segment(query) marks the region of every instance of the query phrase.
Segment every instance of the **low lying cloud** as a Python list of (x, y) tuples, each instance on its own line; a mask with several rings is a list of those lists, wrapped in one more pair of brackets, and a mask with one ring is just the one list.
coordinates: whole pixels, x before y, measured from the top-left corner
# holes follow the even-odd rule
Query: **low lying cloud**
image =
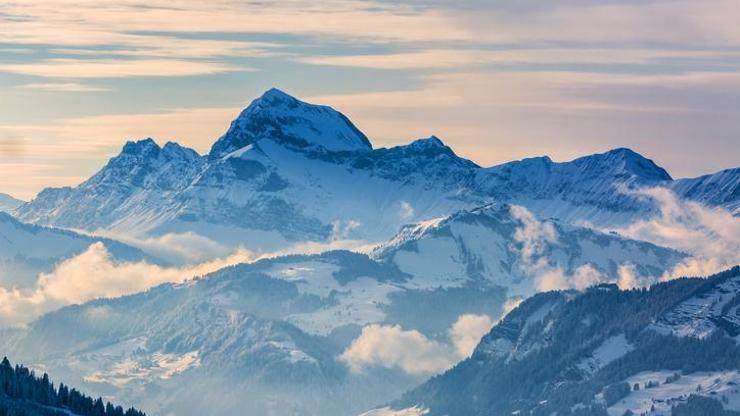
[(558, 239), (557, 233), (552, 223), (538, 221), (535, 217), (529, 210), (522, 206), (512, 205), (510, 211), (513, 218), (521, 222), (522, 226), (517, 228), (514, 237), (516, 241), (522, 244), (521, 255), (522, 262), (531, 266), (535, 266), (538, 261), (545, 260), (541, 257), (548, 244), (557, 243)]
[(162, 283), (170, 282), (177, 283), (210, 273), (229, 265), (250, 261), (253, 255), (245, 250), (238, 250), (225, 257), (189, 266), (179, 267), (162, 267), (144, 262), (115, 262), (103, 243), (96, 242), (80, 255), (62, 262), (52, 272), (40, 274), (36, 287), (30, 290), (0, 288), (0, 325), (14, 325), (26, 323), (42, 314), (67, 305), (82, 303), (96, 298), (121, 296), (142, 291)]
[(401, 201), (400, 204), (399, 216), (402, 220), (406, 221), (411, 220), (414, 216), (415, 212), (413, 207), (409, 202), (405, 201)]
[[(212, 259), (227, 256), (235, 250), (209, 238), (193, 232), (175, 233), (169, 233), (161, 236), (141, 238), (129, 235), (102, 230), (98, 230), (90, 235), (114, 239), (138, 248), (151, 255), (174, 264), (182, 265), (199, 263)], [(82, 234), (88, 234), (83, 230), (74, 230)]]
[(672, 270), (666, 272), (660, 279), (665, 280), (685, 276), (703, 276), (717, 272), (740, 263), (740, 218), (721, 208), (711, 208), (696, 202), (682, 200), (670, 190), (665, 188), (644, 188), (644, 189), (625, 191), (633, 195), (654, 201), (658, 205), (660, 214), (653, 218), (636, 222), (628, 226), (613, 230), (627, 237), (651, 242), (655, 244), (676, 249), (688, 253), (692, 256), (681, 262)]
[(336, 220), (332, 222), (332, 232), (330, 237), (330, 241), (339, 241), (346, 240), (351, 236), (352, 232), (361, 226), (361, 222), (354, 220), (349, 220), (345, 222), (340, 220)]
[(482, 337), (484, 335), (490, 331), (494, 323), (493, 319), (486, 315), (465, 314), (459, 317), (449, 332), (450, 338), (457, 351), (458, 356), (465, 358), (470, 356)]
[(364, 367), (375, 366), (380, 366), (388, 368), (399, 368), (409, 374), (420, 375), (440, 372), (452, 366), (454, 362), (453, 351), (447, 346), (429, 339), (416, 330), (404, 330), (400, 325), (383, 325), (373, 324), (363, 328), (361, 334), (340, 357), (354, 371), (361, 371)]
[(515, 232), (514, 239), (522, 245), (520, 252), (520, 266), (524, 272), (534, 276), (534, 288), (538, 291), (546, 291), (568, 289), (576, 289), (581, 290), (607, 280), (606, 276), (589, 264), (585, 264), (578, 267), (570, 274), (566, 273), (560, 266), (552, 264), (547, 256), (547, 246), (558, 244), (558, 234), (553, 224), (548, 222), (540, 221), (525, 207), (513, 205), (510, 211), (513, 218), (518, 220), (521, 224)]
[[(616, 276), (611, 276), (603, 273), (590, 264), (583, 264), (570, 271), (566, 271), (561, 266), (550, 261), (547, 254), (548, 245), (558, 244), (558, 238), (557, 231), (551, 223), (539, 221), (532, 213), (522, 206), (512, 206), (511, 211), (513, 217), (521, 222), (521, 226), (517, 228), (514, 238), (518, 242), (522, 244), (520, 255), (520, 266), (524, 272), (533, 276), (533, 289), (539, 292), (570, 289), (582, 290), (595, 285), (606, 282), (616, 282), (620, 288), (625, 289), (647, 286), (659, 280), (660, 276), (645, 276), (638, 273), (634, 265), (630, 263), (618, 264)], [(641, 239), (634, 236), (627, 236), (636, 239)], [(668, 247), (675, 247), (663, 244)]]
[(494, 321), (489, 317), (484, 315), (465, 314), (459, 317), (449, 331), (449, 343), (431, 340), (417, 330), (405, 330), (399, 325), (383, 325), (375, 324), (364, 327), (361, 334), (341, 355), (340, 359), (348, 365), (352, 371), (359, 372), (368, 367), (378, 366), (388, 368), (398, 368), (409, 374), (416, 375), (427, 375), (442, 372), (461, 360), (470, 356), (483, 335), (490, 331)]

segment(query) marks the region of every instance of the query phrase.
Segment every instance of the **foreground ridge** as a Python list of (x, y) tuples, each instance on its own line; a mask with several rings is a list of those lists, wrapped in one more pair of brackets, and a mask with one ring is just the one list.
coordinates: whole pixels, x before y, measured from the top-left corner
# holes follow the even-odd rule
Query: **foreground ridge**
[(640, 289), (620, 290), (614, 285), (599, 285), (583, 292), (561, 291), (538, 294), (525, 301), (510, 313), (483, 338), (471, 357), (407, 394), (396, 404), (396, 408), (421, 409), (429, 416), (450, 414), (472, 416), (496, 414), (579, 415), (667, 414), (682, 415), (737, 415), (740, 408), (740, 392), (736, 387), (740, 380), (740, 265), (707, 278), (683, 278)]
[(132, 407), (125, 411), (121, 406), (115, 406), (109, 402), (104, 404), (102, 398), (94, 399), (80, 392), (61, 383), (57, 389), (46, 373), (39, 377), (31, 370), (21, 365), (12, 366), (6, 356), (0, 364), (0, 416), (51, 416), (64, 415), (87, 416), (146, 416), (146, 414)]

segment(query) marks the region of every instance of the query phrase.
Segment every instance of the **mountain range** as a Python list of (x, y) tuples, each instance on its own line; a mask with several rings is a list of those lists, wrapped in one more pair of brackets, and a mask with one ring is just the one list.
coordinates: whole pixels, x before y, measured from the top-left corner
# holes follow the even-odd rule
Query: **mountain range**
[[(101, 395), (110, 395), (153, 411), (186, 413), (232, 414), (234, 403), (223, 398), (232, 394), (249, 395), (253, 407), (272, 414), (351, 414), (391, 398), (422, 380), (419, 374), (407, 374), (399, 368), (377, 369), (359, 373), (352, 372), (338, 359), (368, 325), (396, 326), (417, 331), (430, 339), (446, 342), (449, 330), (462, 315), (501, 316), (507, 299), (527, 296), (537, 292), (538, 275), (558, 270), (565, 285), (584, 286), (612, 280), (622, 260), (631, 262), (640, 276), (650, 276), (671, 268), (685, 257), (684, 253), (587, 229), (519, 217), (515, 208), (494, 205), (407, 227), (386, 244), (378, 247), (371, 255), (336, 250), (322, 254), (285, 256), (230, 267), (190, 282), (159, 286), (146, 292), (118, 299), (102, 299), (52, 312), (23, 328), (5, 331), (0, 347), (24, 361), (43, 364), (48, 370)], [(515, 233), (534, 224), (553, 231), (546, 241), (516, 241)], [(203, 382), (219, 388), (210, 401), (198, 394)], [(521, 258), (526, 244), (538, 244), (538, 250)], [(270, 407), (276, 399), (284, 404), (279, 410)]]
[(216, 141), (206, 156), (171, 142), (161, 147), (151, 139), (127, 143), (119, 155), (111, 159), (103, 169), (76, 188), (48, 188), (14, 212), (24, 222), (74, 229), (120, 231), (145, 236), (159, 236), (170, 233), (194, 232), (221, 243), (261, 251), (274, 250), (296, 242), (348, 239), (376, 242), (388, 239), (404, 224), (441, 216), (495, 202), (523, 205), (539, 217), (592, 223), (600, 227), (623, 225), (656, 212), (656, 204), (626, 192), (629, 188), (662, 186), (673, 190), (683, 198), (738, 212), (740, 170), (733, 169), (691, 179), (673, 180), (667, 172), (648, 159), (624, 147), (562, 163), (554, 162), (547, 157), (533, 158), (485, 168), (458, 156), (436, 136), (389, 148), (373, 149), (368, 139), (344, 115), (328, 107), (305, 103), (273, 88), (254, 101), (233, 121), (227, 132)]
[[(660, 216), (660, 203), (640, 195), (641, 188), (668, 188), (681, 201), (740, 215), (740, 168), (695, 178), (675, 179), (654, 162), (625, 147), (560, 163), (543, 156), (485, 168), (461, 157), (435, 136), (390, 148), (378, 148), (342, 114), (326, 106), (312, 105), (272, 88), (243, 110), (205, 156), (171, 141), (161, 146), (151, 139), (131, 141), (97, 173), (77, 187), (48, 188), (7, 215), (0, 213), (0, 262), (14, 272), (2, 283), (18, 286), (96, 244), (106, 247), (114, 263), (141, 262), (168, 265), (137, 242), (196, 235), (220, 246), (266, 254), (261, 260), (232, 266), (180, 283), (166, 283), (140, 293), (63, 307), (26, 324), (0, 330), (0, 350), (96, 394), (142, 408), (151, 414), (242, 414), (247, 403), (250, 414), (342, 416), (364, 412), (381, 403), (393, 403), (375, 414), (394, 414), (392, 408), (423, 414), (496, 414), (561, 409), (620, 411), (599, 398), (607, 384), (618, 384), (634, 375), (620, 373), (600, 385), (592, 379), (628, 354), (663, 337), (679, 337), (672, 331), (680, 321), (687, 332), (704, 327), (713, 345), (728, 346), (715, 332), (734, 329), (722, 319), (736, 304), (723, 291), (736, 295), (735, 269), (704, 284), (697, 279), (658, 284), (655, 290), (618, 290), (660, 280), (694, 254), (604, 231)], [(529, 375), (542, 360), (554, 360), (551, 373), (534, 375), (548, 387), (540, 392), (527, 383), (503, 399), (477, 399)], [(724, 302), (713, 316), (701, 301), (714, 296)], [(316, 254), (285, 254), (313, 244), (327, 250)], [(472, 355), (470, 359), (414, 390), (422, 382)], [(133, 246), (97, 235), (126, 235)], [(566, 381), (567, 394), (556, 400), (561, 391), (546, 389)], [(503, 320), (472, 350), (499, 317)], [(582, 301), (594, 310), (571, 306)], [(580, 328), (574, 315), (588, 321)], [(670, 365), (653, 371), (675, 370)]]

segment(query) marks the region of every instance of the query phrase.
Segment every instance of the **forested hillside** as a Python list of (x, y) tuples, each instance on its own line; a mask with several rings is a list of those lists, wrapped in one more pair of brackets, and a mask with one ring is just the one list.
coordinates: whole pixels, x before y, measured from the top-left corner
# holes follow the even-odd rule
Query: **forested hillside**
[(37, 376), (34, 371), (20, 365), (12, 366), (8, 359), (4, 358), (0, 365), (0, 416), (115, 416), (147, 416), (142, 412), (133, 408), (126, 410), (109, 402), (104, 403), (102, 398), (94, 399), (80, 392), (61, 383), (56, 387), (45, 372), (42, 376)]

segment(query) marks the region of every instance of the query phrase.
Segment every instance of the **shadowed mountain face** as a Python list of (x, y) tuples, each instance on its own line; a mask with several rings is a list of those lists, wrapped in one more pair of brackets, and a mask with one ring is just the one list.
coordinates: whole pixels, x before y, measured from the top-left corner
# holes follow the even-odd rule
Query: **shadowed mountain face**
[(274, 88), (250, 104), (215, 143), (207, 157), (171, 142), (161, 147), (150, 139), (129, 143), (101, 171), (76, 188), (47, 189), (15, 213), (26, 222), (89, 230), (106, 229), (155, 236), (172, 232), (194, 232), (226, 244), (268, 250), (303, 241), (326, 241), (347, 238), (379, 242), (391, 237), (402, 224), (450, 214), (461, 209), (470, 209), (494, 201), (524, 205), (540, 217), (587, 221), (599, 226), (621, 225), (654, 214), (657, 207), (624, 191), (643, 186), (664, 186), (675, 190), (680, 196), (736, 211), (740, 176), (735, 169), (695, 179), (672, 180), (669, 174), (650, 160), (628, 149), (618, 149), (562, 163), (553, 162), (547, 157), (527, 159), (484, 169), (458, 156), (435, 136), (392, 148), (373, 149), (369, 141), (345, 116), (331, 108), (304, 103)]
[[(688, 411), (696, 405), (688, 401), (691, 394), (713, 399), (705, 408), (722, 407), (736, 408), (740, 394), (735, 387), (740, 378), (740, 317), (738, 313), (740, 281), (740, 268), (736, 267), (706, 279), (682, 279), (658, 284), (648, 289), (621, 291), (612, 285), (597, 286), (584, 292), (550, 292), (537, 295), (522, 303), (484, 337), (471, 357), (444, 374), (436, 377), (406, 395), (395, 405), (399, 408), (426, 409), (429, 415), (552, 414), (604, 415), (609, 414), (668, 414), (673, 406)], [(706, 414), (694, 412), (677, 414), (695, 415)]]

